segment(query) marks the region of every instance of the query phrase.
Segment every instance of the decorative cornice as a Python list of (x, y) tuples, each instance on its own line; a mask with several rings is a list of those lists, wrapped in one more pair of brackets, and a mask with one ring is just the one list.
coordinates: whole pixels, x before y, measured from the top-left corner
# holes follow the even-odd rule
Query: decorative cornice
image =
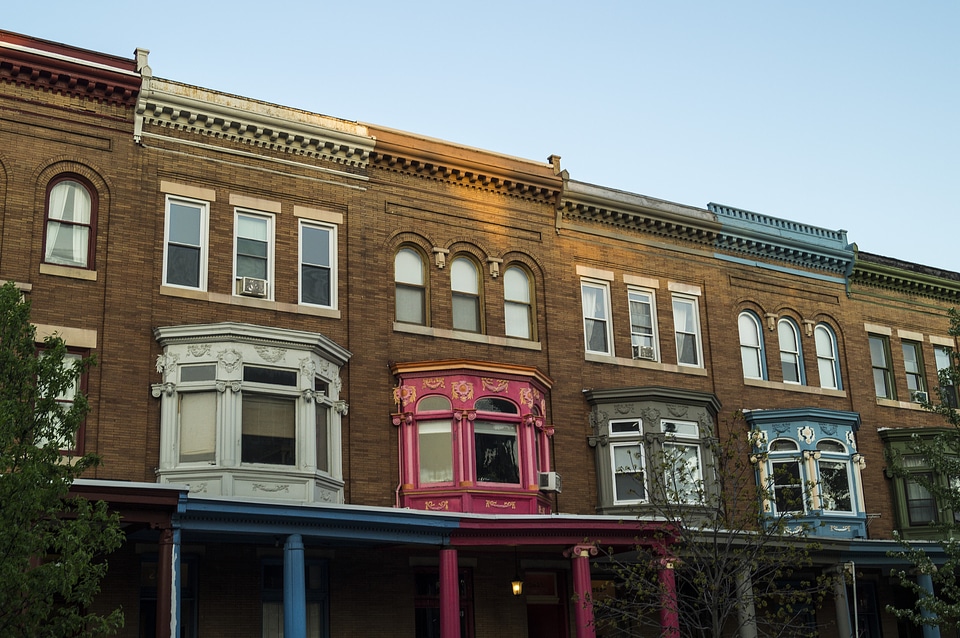
[(141, 79), (136, 67), (136, 58), (128, 59), (94, 52), (0, 30), (0, 81), (26, 86), (61, 94), (66, 96), (115, 105), (133, 106), (141, 84)]
[(603, 389), (586, 389), (582, 390), (584, 397), (590, 405), (629, 403), (644, 401), (651, 401), (675, 403), (703, 407), (714, 415), (719, 413), (721, 406), (719, 399), (714, 394), (669, 387), (653, 386), (632, 387)]
[(852, 283), (860, 286), (878, 288), (905, 294), (914, 294), (954, 303), (960, 301), (960, 273), (925, 266), (869, 253), (858, 251), (850, 279)]
[(553, 386), (553, 381), (536, 367), (460, 359), (462, 360), (443, 360), (412, 362), (396, 362), (391, 364), (391, 371), (392, 375), (433, 374), (440, 373), (449, 374), (460, 371), (470, 374), (494, 375), (530, 378), (540, 382), (547, 389)]
[(339, 366), (344, 366), (351, 356), (351, 353), (323, 335), (318, 333), (241, 323), (224, 322), (207, 324), (194, 324), (158, 327), (154, 329), (154, 335), (161, 347), (177, 344), (220, 342), (235, 342), (301, 351), (312, 350)]
[(371, 163), (381, 169), (404, 173), (426, 179), (446, 182), (530, 200), (555, 202), (561, 188), (559, 157), (551, 156), (548, 163), (541, 163), (456, 144), (449, 142), (368, 124), (368, 128), (377, 141), (375, 151), (371, 156)]
[(222, 93), (152, 77), (147, 66), (143, 71), (143, 83), (136, 106), (135, 138), (138, 142), (147, 124), (295, 155), (320, 159), (346, 166), (362, 168), (366, 166), (375, 142), (364, 126), (353, 122)]
[(854, 258), (853, 246), (847, 242), (846, 230), (831, 230), (709, 202), (708, 210), (715, 214), (723, 229), (716, 237), (716, 249), (761, 258), (785, 262), (799, 267), (822, 270), (845, 276), (849, 271)]
[(714, 215), (705, 210), (673, 203), (627, 192), (572, 180), (564, 179), (559, 215), (564, 222), (597, 223), (618, 228), (630, 229), (659, 236), (685, 240), (708, 246), (712, 245), (721, 228)]

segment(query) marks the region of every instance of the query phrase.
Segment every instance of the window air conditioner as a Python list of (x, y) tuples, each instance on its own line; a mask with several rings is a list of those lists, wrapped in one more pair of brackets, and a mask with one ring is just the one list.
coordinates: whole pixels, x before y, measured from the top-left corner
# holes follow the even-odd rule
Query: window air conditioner
[(539, 472), (539, 489), (543, 491), (562, 492), (562, 483), (560, 475), (555, 472)]
[(632, 346), (633, 354), (633, 358), (637, 359), (654, 360), (654, 348), (651, 346), (637, 346)]
[(911, 401), (917, 403), (923, 403), (928, 402), (928, 393), (924, 391), (911, 391)]
[(246, 296), (257, 297), (261, 298), (266, 297), (267, 291), (267, 280), (248, 277), (242, 277), (239, 283), (239, 294)]

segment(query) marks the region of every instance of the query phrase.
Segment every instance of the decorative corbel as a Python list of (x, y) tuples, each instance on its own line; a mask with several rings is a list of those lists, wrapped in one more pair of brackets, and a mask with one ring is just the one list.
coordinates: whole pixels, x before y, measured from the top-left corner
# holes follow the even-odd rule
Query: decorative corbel
[(347, 402), (343, 400), (340, 400), (333, 402), (333, 409), (342, 416), (346, 416), (349, 410), (349, 406)]
[(401, 424), (409, 426), (413, 424), (413, 412), (403, 412), (401, 413), (395, 413), (391, 415), (393, 426), (400, 426)]
[(805, 334), (808, 338), (809, 337), (813, 336), (815, 322), (811, 320), (803, 320), (802, 322), (804, 326)]
[(473, 421), (476, 417), (476, 410), (455, 410), (453, 414), (455, 419), (462, 422), (465, 418), (468, 421)]
[(859, 469), (863, 470), (866, 466), (866, 462), (864, 456), (858, 453), (851, 456), (851, 460), (858, 465)]
[(435, 260), (436, 266), (440, 269), (445, 268), (446, 262), (446, 255), (449, 254), (449, 250), (437, 247), (433, 247), (433, 252), (435, 256)]
[(309, 389), (305, 389), (301, 391), (302, 398), (306, 401), (304, 402), (310, 403), (314, 401), (315, 395), (315, 390), (307, 388)]
[(240, 392), (242, 385), (240, 381), (232, 381), (228, 382), (224, 381), (217, 381), (215, 385), (216, 390), (220, 393), (225, 392), (227, 388), (231, 389), (234, 392)]
[(589, 447), (595, 448), (598, 444), (602, 447), (606, 447), (609, 439), (607, 434), (602, 435), (592, 435), (587, 437)]
[(165, 383), (159, 383), (151, 384), (151, 393), (154, 398), (159, 398), (163, 395), (170, 396), (174, 394), (176, 386), (171, 382), (167, 382)]
[(543, 425), (543, 418), (540, 416), (532, 414), (527, 414), (522, 416), (522, 421), (524, 425), (529, 427), (534, 426), (538, 428), (538, 429), (542, 429)]
[(768, 330), (772, 331), (776, 329), (776, 322), (779, 316), (775, 313), (767, 313), (764, 315), (767, 321)]
[(817, 450), (804, 450), (803, 453), (803, 458), (807, 460), (813, 459), (814, 460), (819, 460), (821, 457), (821, 451)]
[(503, 260), (498, 258), (488, 257), (487, 261), (489, 265), (490, 273), (491, 277), (495, 278), (499, 277), (500, 271), (500, 264), (502, 264)]

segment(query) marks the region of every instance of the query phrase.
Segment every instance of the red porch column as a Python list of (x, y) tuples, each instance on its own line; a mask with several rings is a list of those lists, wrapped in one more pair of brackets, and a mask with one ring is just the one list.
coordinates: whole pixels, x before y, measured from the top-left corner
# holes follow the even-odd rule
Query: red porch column
[(659, 575), (661, 594), (661, 607), (660, 614), (661, 634), (662, 638), (679, 638), (679, 618), (677, 606), (676, 581), (674, 569), (674, 558), (662, 558)]
[(170, 638), (172, 633), (171, 628), (171, 621), (173, 586), (173, 558), (174, 534), (172, 529), (166, 528), (161, 530), (158, 546), (157, 569), (156, 634), (157, 638)]
[(441, 549), (439, 563), (440, 579), (440, 638), (460, 638), (460, 595), (457, 550), (453, 549)]
[(592, 598), (592, 585), (590, 571), (589, 556), (597, 554), (597, 548), (593, 545), (578, 545), (564, 552), (564, 556), (572, 558), (572, 566), (575, 597), (574, 608), (576, 632), (576, 638), (595, 638), (596, 632), (594, 624), (594, 618)]

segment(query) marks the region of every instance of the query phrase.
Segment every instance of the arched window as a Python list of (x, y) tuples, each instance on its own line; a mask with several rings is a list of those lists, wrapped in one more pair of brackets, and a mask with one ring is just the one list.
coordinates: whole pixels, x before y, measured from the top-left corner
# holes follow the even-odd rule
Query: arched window
[(427, 290), (423, 256), (419, 251), (410, 247), (402, 247), (395, 256), (395, 287), (396, 321), (421, 325), (427, 325), (427, 309), (426, 304)]
[(826, 439), (818, 442), (817, 447), (820, 456), (817, 462), (819, 478), (818, 483), (822, 509), (826, 512), (837, 512), (850, 513), (854, 509), (852, 496), (849, 454), (845, 445), (839, 441)]
[(96, 207), (97, 201), (93, 189), (80, 182), (78, 178), (68, 176), (52, 181), (49, 187), (47, 196), (44, 259), (46, 263), (82, 268), (92, 268), (92, 247), (95, 236)]
[(830, 389), (842, 389), (839, 360), (837, 354), (837, 342), (835, 334), (831, 328), (825, 324), (818, 324), (814, 330), (820, 382), (820, 387)]
[(480, 288), (479, 269), (472, 259), (463, 256), (454, 258), (451, 264), (451, 280), (453, 315), (453, 329), (463, 331), (481, 333), (482, 329), (480, 306)]
[(785, 318), (778, 321), (778, 338), (783, 379), (785, 383), (803, 384), (805, 382), (799, 332), (795, 323), (791, 319)]
[(517, 266), (510, 266), (505, 270), (503, 278), (504, 286), (504, 304), (505, 332), (506, 336), (524, 339), (533, 339), (532, 289), (530, 277), (525, 270)]
[(801, 465), (801, 458), (798, 444), (793, 440), (780, 438), (772, 441), (769, 446), (771, 482), (770, 486), (772, 490), (771, 499), (775, 506), (777, 513), (796, 512), (805, 512), (804, 493)]
[(766, 370), (761, 323), (758, 317), (753, 312), (745, 311), (740, 313), (738, 320), (740, 347), (744, 379), (766, 379)]

